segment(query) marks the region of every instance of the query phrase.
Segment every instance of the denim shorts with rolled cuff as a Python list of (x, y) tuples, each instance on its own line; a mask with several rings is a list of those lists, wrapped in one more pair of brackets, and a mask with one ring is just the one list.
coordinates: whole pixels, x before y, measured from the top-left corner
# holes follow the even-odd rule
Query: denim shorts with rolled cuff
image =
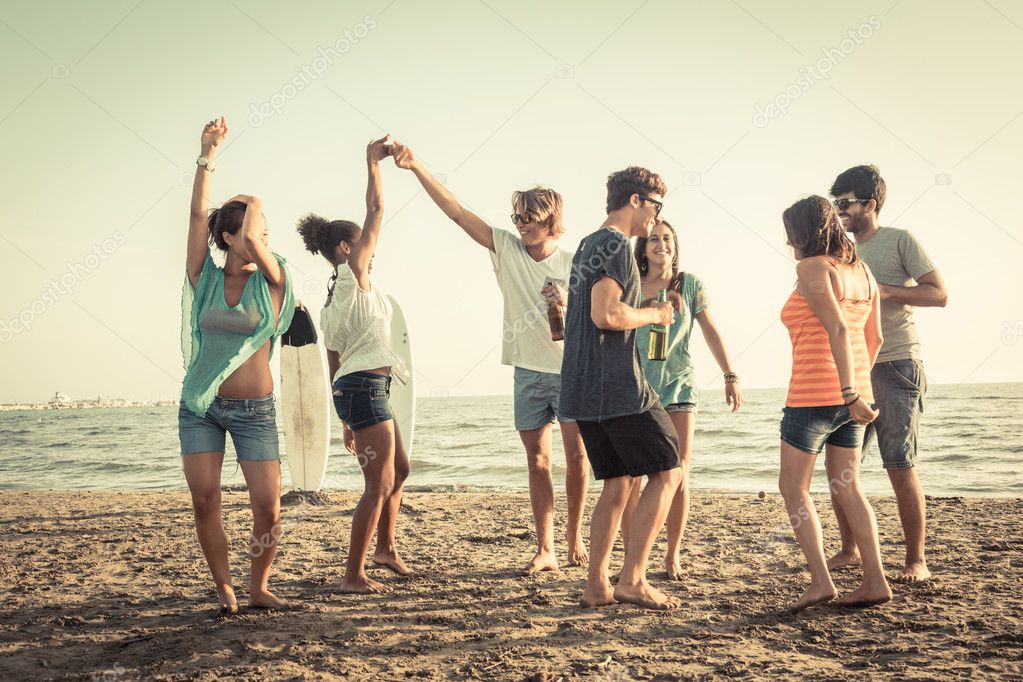
[(186, 407), (182, 400), (179, 405), (179, 438), (182, 456), (211, 452), (225, 452), (226, 434), (230, 433), (238, 461), (264, 461), (281, 459), (274, 398), (273, 394), (257, 399), (236, 399), (216, 397), (204, 416), (200, 417)]
[(664, 408), (666, 412), (670, 413), (677, 412), (688, 412), (695, 415), (698, 413), (697, 404), (692, 402), (682, 402), (678, 403), (673, 403), (668, 405)]
[(847, 407), (843, 405), (838, 406), (784, 407), (780, 430), (781, 440), (804, 452), (815, 456), (821, 453), (826, 444), (846, 448), (857, 448), (863, 446), (864, 426), (853, 421)]
[(516, 431), (530, 431), (541, 428), (558, 420), (564, 423), (573, 423), (572, 419), (561, 419), (558, 415), (561, 387), (561, 374), (542, 372), (523, 368), (514, 367), (514, 419)]
[(908, 359), (877, 363), (872, 370), (871, 377), (875, 406), (879, 413), (878, 417), (866, 427), (864, 454), (870, 441), (876, 440), (884, 469), (907, 469), (915, 466), (917, 457), (917, 442), (920, 418), (924, 408), (923, 399), (927, 386), (923, 365), (919, 360)]
[(335, 409), (340, 419), (354, 431), (366, 428), (393, 419), (393, 413), (389, 403), (391, 376), (359, 371), (340, 376), (333, 384), (333, 398)]

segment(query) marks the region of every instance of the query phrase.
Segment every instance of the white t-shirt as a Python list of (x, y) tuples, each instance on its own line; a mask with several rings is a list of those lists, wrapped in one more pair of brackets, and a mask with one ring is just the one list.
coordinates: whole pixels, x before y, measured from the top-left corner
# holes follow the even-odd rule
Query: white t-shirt
[(503, 294), (504, 316), (502, 339), (502, 364), (547, 373), (560, 374), (564, 342), (552, 340), (547, 311), (547, 305), (541, 293), (547, 279), (557, 280), (567, 292), (573, 254), (559, 248), (545, 260), (537, 262), (529, 255), (518, 236), (506, 230), (492, 228), (495, 251), (490, 254), (498, 284)]
[(387, 367), (403, 381), (407, 379), (408, 370), (404, 363), (391, 349), (391, 326), (393, 310), (389, 299), (375, 283), (371, 281), (371, 290), (365, 291), (360, 288), (352, 270), (346, 263), (338, 266), (338, 274), (331, 299), (320, 312), (320, 325), (326, 348), (339, 353), (341, 362), (339, 370), (331, 380), (335, 382), (338, 377), (354, 372)]

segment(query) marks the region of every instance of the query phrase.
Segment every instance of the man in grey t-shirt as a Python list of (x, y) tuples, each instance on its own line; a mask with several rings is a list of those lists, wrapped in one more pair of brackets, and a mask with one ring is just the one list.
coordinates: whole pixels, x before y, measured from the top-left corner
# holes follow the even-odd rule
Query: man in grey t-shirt
[[(864, 451), (874, 437), (895, 493), (906, 543), (906, 566), (894, 577), (901, 582), (918, 582), (932, 577), (925, 560), (925, 499), (915, 467), (917, 455), (917, 436), (926, 382), (913, 316), (914, 307), (945, 307), (948, 295), (942, 278), (915, 237), (906, 230), (879, 226), (878, 215), (886, 197), (886, 186), (876, 166), (857, 166), (839, 174), (831, 190), (843, 224), (856, 240), (858, 254), (871, 269), (879, 285), (883, 344), (871, 373), (871, 382), (879, 416), (867, 428)], [(829, 569), (859, 562), (859, 555), (846, 519), (833, 494), (832, 499), (842, 536), (842, 550), (829, 561)]]
[[(647, 324), (670, 325), (674, 316), (672, 304), (642, 300), (641, 281), (628, 239), (637, 235), (648, 236), (657, 217), (666, 188), (662, 179), (645, 168), (631, 167), (608, 176), (607, 218), (601, 228), (583, 239), (573, 259), (570, 279), (559, 416), (576, 419), (596, 478), (603, 481), (603, 491), (592, 513), (588, 582), (580, 601), (587, 608), (623, 601), (654, 609), (669, 609), (680, 603), (647, 583), (646, 570), (650, 550), (665, 521), (672, 498), (682, 479), (678, 459), (678, 440), (673, 424), (642, 373), (637, 353), (635, 329)], [(633, 517), (624, 562), (617, 586), (612, 586), (608, 574), (610, 555), (630, 494), (642, 476), (649, 476)]]

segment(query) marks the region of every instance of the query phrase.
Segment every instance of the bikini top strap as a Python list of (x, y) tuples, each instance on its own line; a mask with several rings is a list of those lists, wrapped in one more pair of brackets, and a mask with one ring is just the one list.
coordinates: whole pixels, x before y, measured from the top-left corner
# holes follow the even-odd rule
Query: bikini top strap
[(865, 277), (867, 282), (867, 289), (868, 291), (867, 300), (871, 301), (873, 297), (872, 294), (872, 288), (871, 279), (867, 269), (865, 261), (861, 257), (860, 261), (863, 271)]

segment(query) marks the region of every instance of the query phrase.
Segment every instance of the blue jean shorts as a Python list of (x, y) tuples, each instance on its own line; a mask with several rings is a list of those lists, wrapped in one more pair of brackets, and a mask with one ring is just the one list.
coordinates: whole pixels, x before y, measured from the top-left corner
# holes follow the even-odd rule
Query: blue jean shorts
[[(558, 417), (561, 388), (561, 374), (542, 372), (523, 368), (514, 367), (514, 419), (516, 431), (529, 431), (537, 429), (554, 422)], [(575, 420), (562, 419), (562, 423), (571, 423)]]
[(341, 376), (333, 383), (333, 399), (336, 411), (340, 419), (354, 431), (393, 419), (393, 413), (389, 403), (391, 376), (359, 371)]
[(845, 448), (858, 448), (862, 446), (864, 435), (864, 426), (853, 421), (847, 407), (843, 405), (837, 406), (793, 407), (784, 407), (780, 430), (781, 440), (811, 455), (819, 455), (827, 444)]
[(232, 399), (216, 397), (204, 416), (200, 417), (186, 407), (182, 400), (179, 405), (179, 438), (182, 455), (211, 452), (225, 452), (226, 434), (230, 432), (238, 461), (260, 461), (280, 459), (278, 434), (273, 394), (257, 399)]
[(924, 406), (923, 398), (927, 387), (926, 379), (922, 363), (917, 360), (908, 359), (877, 363), (871, 371), (871, 380), (878, 417), (866, 427), (864, 451), (871, 441), (876, 438), (884, 469), (903, 469), (915, 466), (917, 455), (917, 439), (920, 419)]

